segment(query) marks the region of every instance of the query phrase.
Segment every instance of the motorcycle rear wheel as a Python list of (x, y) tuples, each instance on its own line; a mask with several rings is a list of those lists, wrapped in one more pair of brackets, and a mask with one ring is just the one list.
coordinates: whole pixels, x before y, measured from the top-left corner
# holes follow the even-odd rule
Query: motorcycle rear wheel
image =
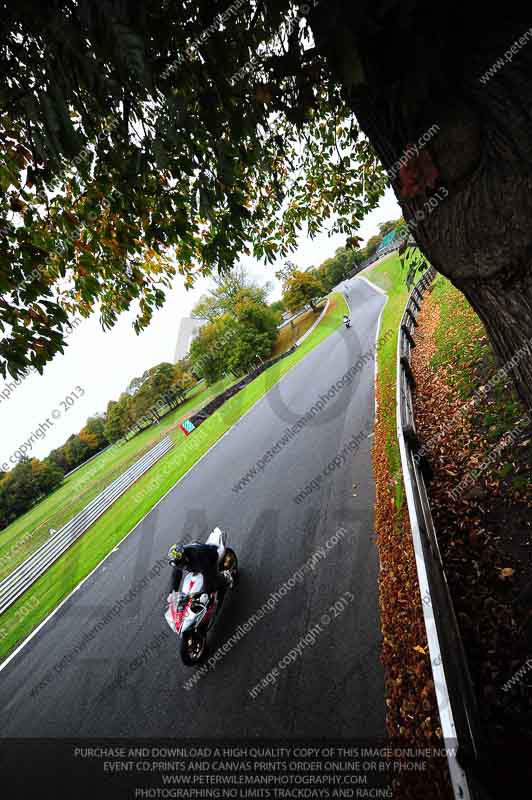
[(196, 632), (185, 634), (181, 642), (180, 652), (182, 660), (185, 666), (194, 666), (200, 664), (206, 655), (207, 649), (207, 641), (205, 636)]

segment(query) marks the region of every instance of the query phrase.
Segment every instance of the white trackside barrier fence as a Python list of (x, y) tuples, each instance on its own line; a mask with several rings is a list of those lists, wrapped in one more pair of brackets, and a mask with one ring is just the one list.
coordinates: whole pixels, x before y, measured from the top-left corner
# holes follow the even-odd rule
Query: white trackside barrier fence
[(456, 756), (448, 756), (450, 775), (455, 798), (462, 800), (478, 798), (480, 790), (475, 775), (481, 775), (481, 761), (486, 755), (485, 741), (479, 718), (476, 699), (435, 532), (425, 481), (428, 472), (426, 458), (415, 458), (421, 446), (415, 423), (412, 392), (415, 382), (411, 367), (411, 351), (415, 344), (413, 333), (423, 294), (435, 276), (435, 270), (431, 267), (416, 284), (409, 297), (399, 329), (397, 355), (397, 431), (400, 449), (402, 470), (413, 540), (424, 618), (441, 725), (446, 748), (456, 751)]
[(74, 542), (79, 539), (96, 520), (139, 478), (155, 463), (173, 447), (173, 442), (166, 436), (109, 485), (63, 527), (54, 534), (0, 583), (0, 615), (8, 608), (63, 555)]

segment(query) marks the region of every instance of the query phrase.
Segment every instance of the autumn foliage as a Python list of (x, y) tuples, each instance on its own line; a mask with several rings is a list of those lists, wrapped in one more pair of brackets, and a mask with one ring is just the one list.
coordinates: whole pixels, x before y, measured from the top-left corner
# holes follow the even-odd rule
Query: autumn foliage
[[(496, 756), (484, 770), (484, 779), (492, 786), (499, 783), (501, 791), (519, 794), (519, 785), (531, 782), (528, 753), (532, 744), (531, 696), (524, 680), (505, 690), (506, 683), (522, 666), (532, 651), (532, 568), (529, 552), (532, 541), (532, 494), (530, 482), (531, 431), (522, 432), (520, 441), (506, 449), (475, 479), (475, 485), (461, 492), (455, 500), (449, 495), (462, 479), (483, 464), (506, 431), (523, 413), (507, 382), (500, 394), (489, 390), (477, 404), (471, 404), (471, 392), (489, 380), (495, 369), (481, 323), (463, 297), (450, 285), (441, 293), (443, 278), (439, 278), (440, 286), (422, 305), (412, 362), (416, 384), (415, 403), (416, 423), (422, 442), (430, 442), (429, 458), (434, 474), (429, 489), (433, 519), (487, 739)], [(449, 428), (441, 435), (443, 419)], [(461, 413), (468, 402), (468, 414)]]
[[(386, 450), (386, 415), (395, 413), (395, 396), (384, 397), (377, 383), (378, 413), (375, 429), (375, 441), (373, 459), (376, 487), (375, 525), (381, 569), (379, 580), (379, 600), (383, 638), (382, 661), (385, 672), (385, 685), (388, 734), (413, 747), (442, 747), (441, 732), (428, 651), (412, 540), (406, 508), (395, 511), (394, 484)], [(410, 774), (400, 778), (400, 797), (415, 800), (426, 798), (450, 798), (445, 765), (440, 761), (428, 761), (428, 771), (416, 775)]]

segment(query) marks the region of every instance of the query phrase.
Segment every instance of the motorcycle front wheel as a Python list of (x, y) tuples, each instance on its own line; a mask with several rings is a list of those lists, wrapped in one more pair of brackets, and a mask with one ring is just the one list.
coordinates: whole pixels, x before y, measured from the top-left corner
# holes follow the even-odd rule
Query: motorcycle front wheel
[(206, 637), (197, 632), (185, 633), (181, 642), (180, 655), (185, 666), (194, 666), (200, 663), (206, 655), (207, 645)]

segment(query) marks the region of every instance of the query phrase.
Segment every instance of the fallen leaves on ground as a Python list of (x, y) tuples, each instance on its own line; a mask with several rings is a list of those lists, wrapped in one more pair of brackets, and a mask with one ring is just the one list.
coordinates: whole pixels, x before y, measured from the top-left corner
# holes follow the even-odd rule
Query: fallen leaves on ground
[[(525, 735), (523, 725), (532, 718), (532, 698), (522, 685), (507, 693), (501, 688), (526, 659), (528, 643), (520, 628), (520, 609), (516, 601), (515, 578), (526, 569), (529, 557), (525, 550), (521, 563), (514, 558), (504, 539), (517, 516), (518, 502), (530, 504), (531, 496), (530, 488), (512, 489), (498, 477), (497, 464), (492, 464), (478, 475), (473, 486), (464, 491), (454, 501), (450, 494), (464, 476), (482, 465), (493, 450), (494, 442), (488, 440), (489, 431), (483, 423), (493, 402), (489, 396), (463, 413), (465, 406), (457, 385), (456, 371), (460, 371), (475, 380), (465, 356), (469, 348), (461, 348), (462, 361), (455, 359), (434, 369), (430, 364), (436, 349), (435, 336), (439, 321), (439, 306), (430, 296), (424, 300), (418, 320), (421, 336), (417, 337), (412, 359), (412, 367), (416, 382), (414, 402), (417, 429), (422, 443), (430, 442), (429, 462), (435, 475), (429, 486), (431, 508), (446, 575), (453, 600), (483, 721), (492, 741), (500, 748), (501, 767), (516, 772), (515, 765), (519, 758), (519, 743)], [(457, 299), (457, 313), (466, 313), (459, 304), (467, 302), (461, 297)]]
[[(408, 746), (420, 748), (443, 745), (429, 657), (413, 546), (406, 507), (397, 514), (395, 510), (394, 487), (386, 450), (386, 435), (385, 416), (394, 407), (395, 397), (383, 398), (377, 384), (377, 416), (373, 457), (376, 488), (375, 528), (381, 568), (379, 579), (379, 603), (383, 637), (382, 660), (384, 668), (388, 734)], [(399, 778), (394, 795), (404, 800), (424, 800), (428, 797), (438, 800), (449, 800), (452, 796), (448, 782), (446, 762), (428, 760), (426, 772), (404, 774)]]

